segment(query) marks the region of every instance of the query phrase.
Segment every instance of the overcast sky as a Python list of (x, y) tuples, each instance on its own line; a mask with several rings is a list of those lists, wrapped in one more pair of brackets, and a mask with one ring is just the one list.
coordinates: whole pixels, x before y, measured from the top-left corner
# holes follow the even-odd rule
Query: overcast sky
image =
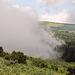
[(50, 21), (54, 22), (67, 23), (75, 23), (75, 13), (74, 15), (75, 11), (75, 0), (12, 0), (11, 2), (13, 5), (26, 6), (30, 7), (36, 11), (38, 13), (40, 20)]

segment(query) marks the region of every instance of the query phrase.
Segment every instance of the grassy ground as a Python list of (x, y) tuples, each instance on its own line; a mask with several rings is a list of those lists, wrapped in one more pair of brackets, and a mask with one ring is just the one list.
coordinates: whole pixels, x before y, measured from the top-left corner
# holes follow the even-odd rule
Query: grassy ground
[(41, 22), (42, 26), (43, 24), (44, 26), (49, 28), (49, 26), (52, 30), (55, 36), (56, 37), (57, 37), (64, 40), (65, 41), (75, 41), (75, 24), (63, 24), (57, 23), (45, 22)]
[[(27, 60), (27, 65), (24, 64), (14, 63), (14, 61), (9, 61), (2, 58), (0, 58), (0, 75), (60, 75), (60, 73), (58, 73), (55, 71), (52, 70), (54, 69), (43, 68), (37, 67), (34, 65), (31, 64), (33, 63), (29, 60)], [(62, 75), (63, 75), (63, 74), (62, 73)]]
[[(55, 60), (46, 60), (46, 61), (48, 64), (48, 68), (44, 68), (43, 66), (43, 68), (35, 66), (36, 65), (33, 65), (31, 60), (29, 59), (27, 60), (27, 64), (26, 65), (24, 64), (20, 64), (16, 62), (12, 61), (5, 60), (4, 58), (0, 58), (0, 75), (68, 75), (68, 72), (66, 67), (69, 66), (74, 66), (75, 64), (75, 63), (67, 63), (63, 61)], [(58, 69), (59, 70), (56, 70), (56, 66)]]

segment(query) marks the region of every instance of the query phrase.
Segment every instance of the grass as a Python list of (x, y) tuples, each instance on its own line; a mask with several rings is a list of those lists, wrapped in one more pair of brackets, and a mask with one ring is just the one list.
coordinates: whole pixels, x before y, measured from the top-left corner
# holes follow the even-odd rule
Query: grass
[[(75, 66), (75, 63), (69, 63), (62, 61), (64, 60), (50, 59), (44, 60), (48, 65), (48, 67), (47, 68), (43, 67), (44, 68), (39, 67), (34, 64), (31, 64), (34, 62), (31, 60), (35, 59), (36, 61), (36, 58), (29, 59), (31, 58), (27, 59), (27, 64), (25, 64), (17, 63), (16, 61), (12, 61), (6, 60), (5, 59), (0, 57), (0, 75), (69, 75), (69, 72), (67, 71), (67, 67), (70, 67), (68, 66), (73, 67)], [(41, 60), (43, 60), (42, 58)], [(39, 59), (38, 60), (39, 62)], [(57, 69), (59, 70), (56, 70)]]
[[(24, 64), (19, 64), (19, 63), (11, 64), (10, 61), (3, 59), (3, 58), (0, 58), (0, 75), (56, 75), (57, 74), (58, 75), (58, 73), (52, 70), (47, 68), (40, 68), (40, 67), (37, 67), (36, 66), (31, 64), (32, 62), (30, 60), (27, 60), (28, 63), (27, 63), (27, 65)], [(14, 62), (13, 60), (12, 62)], [(10, 64), (9, 63), (10, 63)], [(9, 65), (8, 65), (9, 64)]]

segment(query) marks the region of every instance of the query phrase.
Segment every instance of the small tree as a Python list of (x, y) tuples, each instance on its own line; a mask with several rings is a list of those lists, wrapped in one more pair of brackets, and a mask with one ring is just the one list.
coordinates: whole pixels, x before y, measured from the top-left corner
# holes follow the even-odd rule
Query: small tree
[(4, 52), (3, 51), (3, 48), (1, 46), (0, 48), (0, 53)]
[(14, 60), (18, 60), (18, 63), (22, 63), (26, 64), (26, 55), (25, 57), (24, 53), (20, 52), (21, 51), (17, 52), (13, 51), (11, 55), (10, 59), (16, 61)]
[(32, 60), (32, 64), (38, 67), (44, 68), (48, 68), (48, 63), (45, 61), (41, 59), (36, 58)]

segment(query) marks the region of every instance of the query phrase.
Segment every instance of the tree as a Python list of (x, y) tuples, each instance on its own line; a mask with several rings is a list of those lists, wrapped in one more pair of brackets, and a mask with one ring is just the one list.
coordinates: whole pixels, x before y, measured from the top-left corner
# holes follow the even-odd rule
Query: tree
[(3, 48), (1, 46), (0, 48), (0, 53), (4, 52), (3, 51)]

